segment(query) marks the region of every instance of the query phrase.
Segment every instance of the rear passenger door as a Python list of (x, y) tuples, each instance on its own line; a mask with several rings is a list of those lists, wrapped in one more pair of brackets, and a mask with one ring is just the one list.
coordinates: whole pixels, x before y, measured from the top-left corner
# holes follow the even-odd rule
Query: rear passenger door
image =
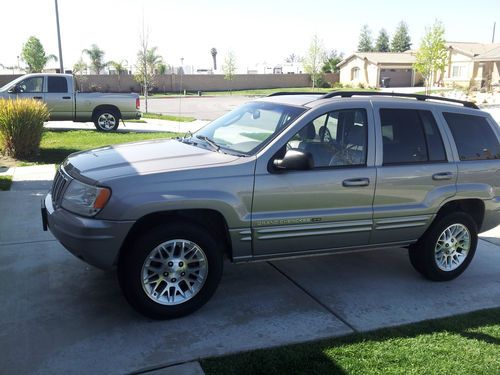
[(370, 243), (401, 243), (418, 239), (431, 221), (435, 213), (442, 202), (456, 193), (457, 166), (453, 161), (451, 150), (445, 131), (439, 126), (434, 113), (427, 106), (415, 105), (410, 108), (400, 105), (385, 106), (381, 103), (374, 103), (375, 116), (377, 123), (376, 127), (377, 149), (376, 161), (377, 169), (377, 182), (373, 210), (374, 227)]
[(66, 77), (62, 76), (47, 76), (47, 91), (45, 94), (45, 101), (50, 112), (50, 116), (52, 120), (72, 120), (74, 113), (73, 102), (74, 104), (73, 93), (68, 93), (68, 81)]

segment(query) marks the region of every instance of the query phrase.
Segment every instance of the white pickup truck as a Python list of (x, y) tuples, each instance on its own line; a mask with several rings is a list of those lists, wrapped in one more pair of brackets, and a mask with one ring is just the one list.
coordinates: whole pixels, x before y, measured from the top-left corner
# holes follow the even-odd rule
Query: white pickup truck
[(50, 113), (50, 120), (55, 121), (94, 122), (98, 131), (113, 131), (117, 129), (120, 119), (139, 119), (141, 115), (139, 95), (132, 93), (128, 94), (90, 93), (81, 93), (77, 91), (74, 76), (67, 74), (43, 74), (28, 74), (20, 77), (0, 88), (0, 98), (30, 98), (40, 100), (46, 103)]

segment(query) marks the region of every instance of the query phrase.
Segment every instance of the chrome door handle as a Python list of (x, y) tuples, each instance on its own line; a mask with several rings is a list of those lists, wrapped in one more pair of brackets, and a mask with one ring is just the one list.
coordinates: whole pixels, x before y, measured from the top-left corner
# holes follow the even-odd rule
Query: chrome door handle
[(436, 173), (432, 175), (432, 179), (435, 180), (451, 180), (453, 177), (453, 173), (451, 172), (442, 172), (440, 173)]
[(342, 182), (342, 185), (345, 187), (357, 187), (368, 186), (370, 182), (369, 178), (354, 178), (352, 179), (347, 179)]

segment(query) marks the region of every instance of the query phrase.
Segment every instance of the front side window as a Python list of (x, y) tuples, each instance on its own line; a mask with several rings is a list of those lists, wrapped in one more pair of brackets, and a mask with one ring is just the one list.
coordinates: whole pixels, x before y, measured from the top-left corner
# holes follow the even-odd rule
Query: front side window
[(17, 91), (20, 93), (41, 93), (43, 90), (43, 77), (31, 77), (22, 81), (18, 84), (17, 85)]
[(314, 163), (314, 168), (335, 167), (358, 166), (366, 165), (367, 145), (367, 117), (365, 109), (348, 109), (335, 111), (322, 115), (306, 125), (298, 132), (293, 136), (287, 144), (287, 149), (296, 149), (311, 153)]
[(198, 139), (205, 140), (208, 138), (208, 142), (213, 143), (223, 151), (233, 152), (248, 155), (254, 154), (277, 134), (283, 130), (301, 114), (307, 109), (303, 107), (298, 107), (275, 103), (255, 101), (244, 105), (232, 111), (209, 124), (194, 134), (192, 138), (197, 142)]
[(431, 112), (427, 111), (404, 109), (381, 109), (380, 112), (382, 139), (383, 139), (383, 161), (384, 165), (393, 164), (446, 161), (446, 156), (441, 136), (434, 118)]
[(452, 133), (459, 155), (460, 161), (500, 159), (500, 145), (496, 135), (485, 118), (480, 116), (468, 115), (453, 113), (443, 113), (446, 121)]

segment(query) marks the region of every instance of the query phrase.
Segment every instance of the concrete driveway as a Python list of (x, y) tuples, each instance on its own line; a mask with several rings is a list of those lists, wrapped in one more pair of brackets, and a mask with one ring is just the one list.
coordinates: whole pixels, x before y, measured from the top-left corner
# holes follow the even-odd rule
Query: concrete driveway
[(500, 306), (500, 251), (498, 230), (487, 234), (488, 241), (481, 240), (476, 257), (468, 270), (457, 280), (446, 283), (433, 283), (422, 278), (411, 267), (404, 249), (383, 250), (350, 254), (240, 265), (226, 263), (222, 282), (213, 299), (194, 315), (171, 321), (153, 321), (136, 314), (127, 304), (121, 295), (114, 272), (105, 272), (92, 268), (71, 255), (47, 232), (42, 232), (39, 211), (40, 201), (49, 181), (25, 181), (21, 184), (14, 182), (11, 192), (0, 192), (0, 207), (3, 214), (0, 227), (0, 373), (17, 374), (78, 373), (115, 374), (139, 372), (205, 357), (316, 339)]

